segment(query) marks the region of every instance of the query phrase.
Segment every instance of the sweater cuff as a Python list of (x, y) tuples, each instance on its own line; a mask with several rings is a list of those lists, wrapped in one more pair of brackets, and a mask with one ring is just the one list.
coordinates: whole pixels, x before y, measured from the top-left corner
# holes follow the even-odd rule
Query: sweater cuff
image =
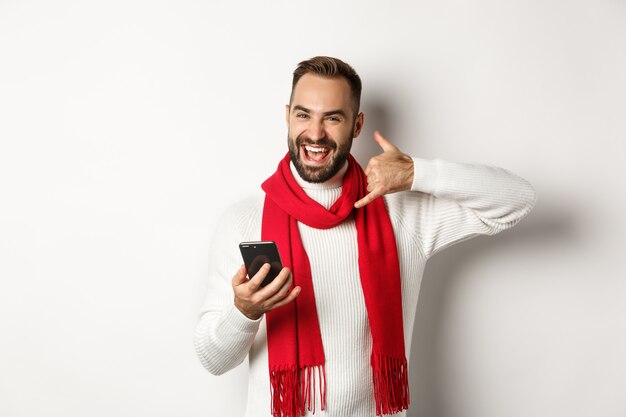
[(226, 310), (223, 315), (223, 321), (231, 327), (236, 330), (240, 332), (251, 333), (256, 333), (258, 330), (261, 319), (262, 320), (263, 316), (256, 320), (252, 320), (246, 316), (233, 304)]
[(417, 191), (429, 194), (435, 194), (437, 189), (437, 167), (436, 160), (431, 160), (415, 157), (411, 157), (414, 164), (414, 173), (413, 182), (411, 187), (411, 191)]

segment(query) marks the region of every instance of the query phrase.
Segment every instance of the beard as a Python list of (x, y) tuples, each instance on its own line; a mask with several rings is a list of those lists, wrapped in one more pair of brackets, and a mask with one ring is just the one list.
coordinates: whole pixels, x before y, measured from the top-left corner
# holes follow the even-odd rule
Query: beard
[[(310, 183), (322, 183), (333, 177), (343, 166), (349, 155), (353, 139), (351, 136), (348, 141), (342, 141), (343, 145), (339, 145), (326, 137), (314, 141), (303, 135), (295, 139), (288, 136), (288, 143), (290, 158), (301, 178)], [(312, 166), (306, 165), (301, 162), (302, 145), (314, 145), (327, 147), (331, 150), (332, 154), (327, 162), (321, 166)]]

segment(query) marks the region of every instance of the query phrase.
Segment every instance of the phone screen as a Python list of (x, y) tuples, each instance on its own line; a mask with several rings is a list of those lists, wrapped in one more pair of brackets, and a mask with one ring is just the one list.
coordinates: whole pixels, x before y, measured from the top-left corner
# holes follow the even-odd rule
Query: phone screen
[(265, 263), (270, 263), (270, 271), (260, 286), (263, 287), (270, 283), (280, 272), (283, 268), (276, 244), (271, 241), (259, 241), (257, 242), (242, 242), (239, 246), (245, 263), (249, 278), (253, 277)]

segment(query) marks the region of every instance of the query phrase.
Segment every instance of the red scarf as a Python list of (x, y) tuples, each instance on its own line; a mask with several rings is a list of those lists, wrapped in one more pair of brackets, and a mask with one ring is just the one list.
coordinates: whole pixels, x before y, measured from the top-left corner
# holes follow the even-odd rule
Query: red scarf
[(276, 241), (284, 265), (292, 271), (295, 284), (303, 288), (295, 301), (266, 313), (267, 333), (273, 417), (295, 417), (304, 414), (305, 408), (314, 412), (316, 388), (319, 392), (322, 411), (326, 406), (325, 357), (317, 315), (309, 261), (298, 231), (297, 221), (318, 229), (328, 229), (340, 225), (353, 211), (357, 232), (359, 272), (373, 341), (371, 361), (377, 415), (396, 413), (408, 408), (409, 394), (403, 327), (400, 270), (394, 233), (383, 199), (379, 198), (360, 209), (354, 209), (354, 203), (366, 195), (367, 177), (355, 159), (349, 154), (347, 171), (343, 179), (342, 194), (329, 210), (310, 198), (296, 181), (290, 169), (290, 158), (288, 153), (280, 163), (276, 172), (261, 185), (266, 194), (262, 222), (262, 239)]

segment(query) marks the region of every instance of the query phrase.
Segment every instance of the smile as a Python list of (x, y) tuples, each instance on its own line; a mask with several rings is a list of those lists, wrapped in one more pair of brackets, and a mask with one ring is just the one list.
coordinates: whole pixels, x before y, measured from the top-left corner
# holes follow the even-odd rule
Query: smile
[(323, 164), (326, 160), (330, 154), (331, 149), (327, 147), (322, 146), (302, 145), (301, 148), (303, 152), (304, 158), (303, 158), (305, 162), (313, 164)]

